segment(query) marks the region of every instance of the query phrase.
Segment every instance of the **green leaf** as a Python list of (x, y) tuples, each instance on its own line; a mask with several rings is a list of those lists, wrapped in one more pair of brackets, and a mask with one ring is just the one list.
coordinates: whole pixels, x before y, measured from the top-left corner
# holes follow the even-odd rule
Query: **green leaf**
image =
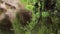
[(48, 12), (42, 12), (42, 17), (46, 17), (50, 15), (49, 14)]

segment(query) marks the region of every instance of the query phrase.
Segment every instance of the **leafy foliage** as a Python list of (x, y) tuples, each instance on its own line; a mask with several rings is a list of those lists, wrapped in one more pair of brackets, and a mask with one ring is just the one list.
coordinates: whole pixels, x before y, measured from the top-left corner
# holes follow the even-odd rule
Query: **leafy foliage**
[[(38, 5), (40, 6), (38, 8), (35, 8), (34, 4), (37, 2), (37, 0), (20, 0), (20, 2), (21, 2), (25, 4), (25, 7), (27, 10), (31, 10), (32, 11), (32, 19), (31, 19), (31, 22), (29, 24), (24, 27), (23, 27), (19, 24), (19, 19), (17, 18), (15, 19), (15, 21), (12, 21), (12, 24), (13, 24), (13, 28), (15, 32), (14, 32), (15, 34), (60, 34), (60, 8), (59, 7), (60, 7), (60, 0), (57, 0), (57, 2), (54, 10), (54, 13), (53, 10), (43, 10), (47, 8), (44, 8), (44, 1), (42, 2), (42, 6), (41, 6), (41, 2), (38, 1)], [(34, 10), (34, 8), (37, 9), (37, 12), (35, 13), (34, 11), (36, 11), (36, 10)], [(53, 3), (53, 2), (50, 2)], [(40, 10), (41, 7), (41, 10)], [(40, 18), (40, 21), (39, 18)], [(42, 10), (42, 12), (41, 11)], [(43, 14), (41, 15), (41, 14)], [(40, 16), (42, 16), (40, 17)], [(51, 0), (50, 0), (51, 1)], [(39, 21), (39, 22), (38, 22)], [(28, 23), (28, 22), (27, 22)]]

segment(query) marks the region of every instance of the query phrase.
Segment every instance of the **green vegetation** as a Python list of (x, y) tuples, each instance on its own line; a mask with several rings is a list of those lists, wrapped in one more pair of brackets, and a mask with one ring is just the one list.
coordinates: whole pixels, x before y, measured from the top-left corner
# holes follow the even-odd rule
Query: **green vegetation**
[[(32, 18), (30, 23), (28, 24), (30, 25), (27, 25), (24, 27), (21, 26), (21, 24), (19, 24), (19, 19), (17, 17), (12, 23), (14, 31), (14, 34), (60, 34), (60, 0), (57, 0), (55, 8), (52, 10), (44, 10), (44, 0), (43, 2), (39, 3), (41, 2), (38, 3), (39, 7), (37, 8), (37, 12), (35, 13), (36, 10), (33, 9), (36, 9), (35, 6), (34, 6), (37, 1), (38, 0), (21, 0), (19, 1), (25, 4), (26, 4), (25, 7), (27, 10), (31, 10), (32, 12)], [(42, 3), (42, 7), (41, 8), (41, 3)], [(41, 9), (42, 10), (39, 9), (40, 7)], [(39, 19), (40, 17), (40, 21)], [(51, 1), (52, 0), (50, 0), (50, 1)], [(52, 3), (53, 3), (53, 2), (52, 1)], [(53, 12), (53, 10), (54, 10), (54, 11)], [(42, 11), (42, 12), (41, 13), (41, 11)], [(39, 21), (39, 22), (38, 23), (38, 21)]]

